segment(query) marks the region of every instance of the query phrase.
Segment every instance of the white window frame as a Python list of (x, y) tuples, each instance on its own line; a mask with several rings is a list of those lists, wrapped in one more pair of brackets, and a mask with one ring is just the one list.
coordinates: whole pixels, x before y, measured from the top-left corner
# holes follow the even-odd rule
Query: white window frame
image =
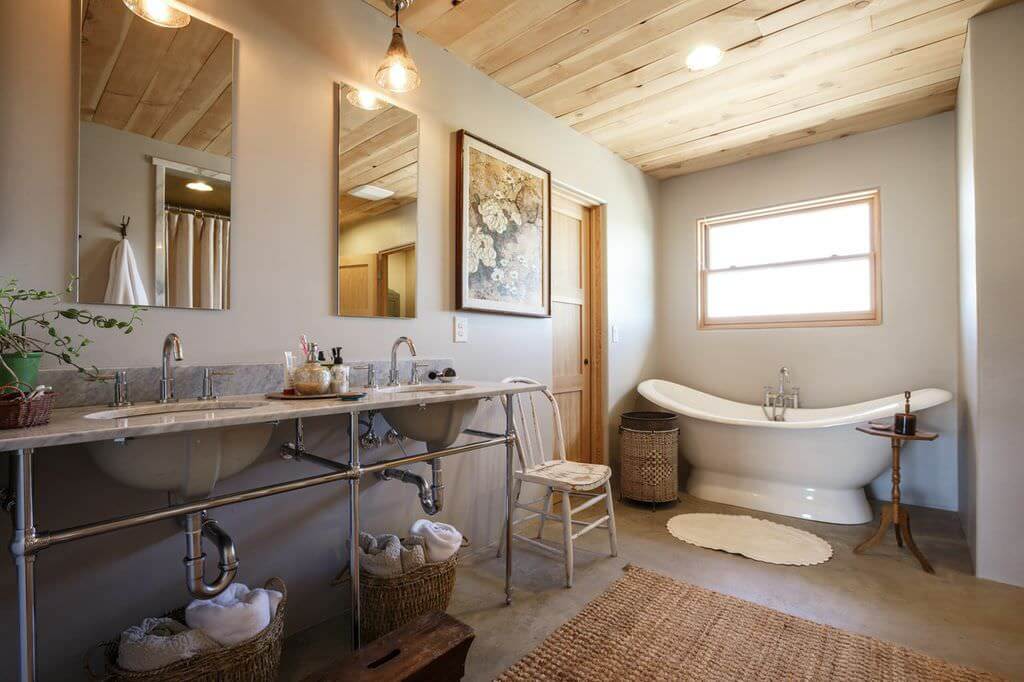
[[(704, 218), (697, 220), (698, 286), (698, 329), (753, 329), (801, 327), (877, 325), (882, 322), (880, 189), (867, 190), (759, 209)], [(714, 227), (755, 218), (798, 213), (816, 209), (862, 203), (870, 205), (871, 227), (871, 240), (870, 251), (866, 253), (735, 267), (721, 270), (726, 271), (764, 269), (868, 258), (871, 271), (871, 309), (867, 311), (804, 314), (798, 315), (770, 315), (718, 318), (708, 318), (707, 313), (707, 275), (715, 271), (708, 268), (710, 260), (708, 234)]]

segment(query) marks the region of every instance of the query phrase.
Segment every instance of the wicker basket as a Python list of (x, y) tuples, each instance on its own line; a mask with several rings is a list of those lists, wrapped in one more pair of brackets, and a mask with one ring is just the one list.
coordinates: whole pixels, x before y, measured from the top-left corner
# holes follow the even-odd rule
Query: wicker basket
[[(114, 682), (272, 682), (278, 679), (287, 596), (286, 586), (282, 579), (276, 577), (267, 581), (265, 588), (280, 591), (283, 596), (269, 625), (257, 635), (232, 646), (209, 651), (181, 661), (153, 670), (142, 672), (128, 671), (117, 666), (119, 639), (99, 645), (104, 650), (105, 674), (97, 676), (90, 669), (88, 656), (86, 662), (86, 669), (91, 678)], [(180, 608), (166, 615), (184, 623), (184, 608)]]
[(400, 576), (390, 577), (373, 576), (364, 570), (360, 571), (361, 627), (364, 641), (369, 642), (411, 621), (424, 613), (431, 611), (446, 611), (450, 602), (455, 583), (458, 552), (443, 562), (430, 563)]
[(622, 415), (620, 428), (621, 442), (621, 476), (620, 487), (621, 495), (625, 498), (654, 504), (678, 500), (678, 437), (679, 431), (675, 414), (653, 412), (633, 412)]
[(46, 391), (30, 401), (26, 399), (26, 395), (15, 383), (0, 387), (0, 429), (22, 428), (45, 424), (49, 422), (57, 394), (51, 390)]

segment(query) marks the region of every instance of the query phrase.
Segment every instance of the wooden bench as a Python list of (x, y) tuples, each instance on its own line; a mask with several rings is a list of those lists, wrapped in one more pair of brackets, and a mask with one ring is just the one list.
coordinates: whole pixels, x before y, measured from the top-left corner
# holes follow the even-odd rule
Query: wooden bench
[(475, 635), (471, 627), (444, 613), (435, 611), (422, 616), (351, 653), (338, 662), (306, 678), (304, 682), (399, 681), (416, 682), (441, 682), (461, 680), (465, 673), (465, 660)]

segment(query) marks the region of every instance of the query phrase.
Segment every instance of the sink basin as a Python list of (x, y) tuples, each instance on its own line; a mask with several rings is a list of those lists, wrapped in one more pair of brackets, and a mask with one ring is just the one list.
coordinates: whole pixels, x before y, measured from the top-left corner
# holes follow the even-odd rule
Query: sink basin
[[(472, 398), (427, 404), (421, 404), (387, 409), (382, 411), (384, 418), (403, 436), (428, 443), (429, 450), (442, 449), (452, 444), (469, 424), (477, 411), (479, 398)], [(475, 387), (465, 384), (428, 384), (424, 385), (389, 387), (380, 391), (403, 394), (453, 394)]]
[[(196, 498), (209, 496), (217, 482), (239, 473), (255, 461), (269, 442), (274, 427), (270, 423), (247, 425), (91, 443), (87, 447), (95, 464), (110, 477), (126, 485), (142, 489), (167, 491), (180, 498)], [(224, 401), (217, 401), (143, 405), (99, 411), (84, 416), (90, 419), (125, 419), (217, 410), (243, 410), (265, 405), (262, 401)]]

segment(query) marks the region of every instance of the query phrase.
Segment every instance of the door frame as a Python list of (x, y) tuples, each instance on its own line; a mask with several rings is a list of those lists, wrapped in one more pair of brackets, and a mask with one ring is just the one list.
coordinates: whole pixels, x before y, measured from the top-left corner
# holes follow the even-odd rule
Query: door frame
[(588, 294), (591, 314), (589, 334), (590, 409), (589, 419), (590, 425), (591, 461), (608, 465), (608, 453), (609, 439), (607, 426), (608, 416), (608, 364), (607, 353), (608, 345), (607, 332), (608, 326), (606, 260), (606, 226), (607, 204), (599, 198), (553, 178), (551, 193), (580, 204), (588, 212), (591, 225), (588, 252), (589, 259)]

